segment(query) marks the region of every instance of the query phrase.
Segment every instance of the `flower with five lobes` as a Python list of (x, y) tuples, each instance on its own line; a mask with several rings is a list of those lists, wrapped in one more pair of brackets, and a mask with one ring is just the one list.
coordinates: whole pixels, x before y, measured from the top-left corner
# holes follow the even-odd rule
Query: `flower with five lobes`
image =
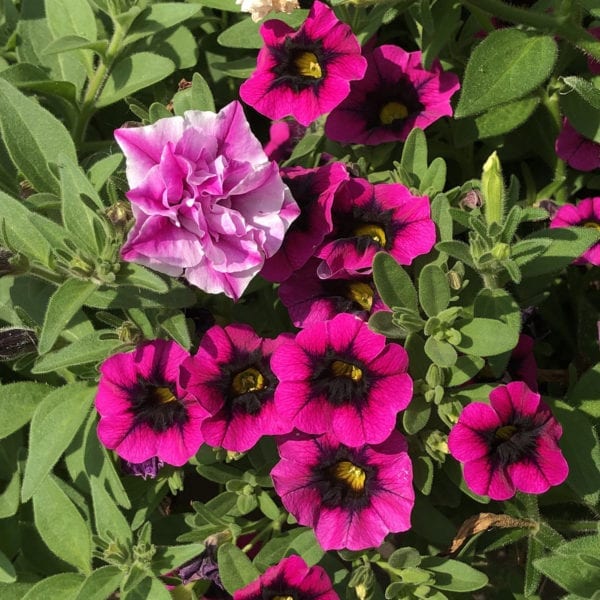
[[(100, 415), (97, 433), (102, 444), (130, 463), (140, 464), (156, 457), (161, 462), (175, 466), (181, 466), (194, 456), (203, 442), (200, 426), (208, 414), (180, 383), (180, 366), (190, 355), (175, 342), (159, 339), (140, 344), (133, 352), (115, 354), (104, 361), (100, 367), (101, 376), (95, 401), (96, 409)], [(145, 464), (141, 472), (154, 477), (155, 471), (152, 466), (147, 474)]]
[(309, 567), (299, 555), (292, 555), (281, 560), (278, 564), (268, 568), (260, 577), (243, 588), (234, 592), (233, 600), (339, 600), (339, 596), (333, 589), (332, 583), (324, 569), (317, 565)]
[(237, 300), (250, 281), (261, 269), (265, 260), (279, 249), (287, 229), (300, 212), (288, 188), (282, 181), (277, 164), (268, 160), (258, 140), (251, 131), (240, 104), (235, 100), (217, 113), (206, 111), (186, 111), (184, 115), (161, 119), (149, 126), (117, 129), (114, 136), (126, 156), (126, 175), (131, 190), (126, 195), (131, 202), (135, 223), (121, 251), (122, 257), (175, 277), (182, 276), (192, 284), (209, 293), (223, 293)]
[(275, 406), (280, 418), (302, 432), (310, 434), (333, 433), (341, 443), (350, 446), (381, 443), (395, 427), (397, 414), (409, 404), (412, 396), (412, 379), (407, 373), (408, 355), (400, 345), (387, 342), (385, 337), (370, 330), (364, 321), (350, 314), (343, 313), (328, 321), (312, 323), (299, 332), (294, 339), (283, 343), (275, 350), (271, 359), (271, 368), (280, 381), (275, 391)]
[(366, 70), (366, 61), (361, 55), (360, 46), (350, 27), (338, 20), (331, 8), (318, 0), (313, 5), (306, 19), (297, 31), (279, 19), (270, 19), (262, 25), (260, 31), (265, 43), (258, 56), (256, 71), (240, 86), (240, 98), (269, 119), (279, 119), (292, 115), (301, 125), (307, 125), (339, 104), (350, 92), (350, 80), (360, 79)]
[(410, 516), (415, 498), (412, 483), (412, 464), (407, 452), (407, 441), (398, 431), (394, 431), (380, 444), (349, 447), (339, 442), (334, 435), (327, 433), (316, 438), (296, 433), (285, 437), (278, 447), (281, 459), (271, 471), (275, 489), (285, 507), (297, 520), (299, 524), (314, 528), (317, 540), (324, 550), (359, 550), (379, 546), (388, 533), (406, 531), (411, 527)]
[(524, 382), (516, 381), (495, 388), (490, 394), (490, 405), (475, 401), (464, 408), (458, 421), (449, 434), (448, 445), (451, 455), (464, 464), (464, 478), (468, 487), (477, 494), (486, 495), (495, 500), (507, 500), (513, 497), (517, 491), (533, 494), (543, 494), (552, 486), (561, 484), (568, 476), (568, 465), (558, 445), (558, 440), (562, 434), (562, 428), (538, 394), (530, 390)]

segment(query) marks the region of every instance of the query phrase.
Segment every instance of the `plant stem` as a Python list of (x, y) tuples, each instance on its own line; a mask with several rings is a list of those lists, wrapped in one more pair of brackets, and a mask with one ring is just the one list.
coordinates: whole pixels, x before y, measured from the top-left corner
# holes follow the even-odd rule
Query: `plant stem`
[(586, 29), (570, 20), (569, 16), (565, 15), (555, 16), (506, 4), (500, 0), (462, 0), (462, 4), (469, 8), (481, 9), (503, 20), (530, 26), (550, 34), (555, 34), (560, 36), (596, 59), (600, 61), (600, 41), (596, 40)]
[[(562, 118), (559, 103), (558, 91), (550, 94), (544, 93), (542, 100), (545, 107), (551, 116), (556, 125), (557, 133), (562, 129)], [(566, 163), (557, 156), (554, 171), (554, 181), (565, 181), (567, 173)], [(560, 203), (567, 201), (567, 190), (564, 185), (555, 193), (555, 199)], [(550, 85), (551, 89), (558, 86)], [(552, 83), (557, 83), (554, 79)]]
[(88, 124), (90, 119), (96, 110), (95, 104), (97, 99), (102, 91), (109, 73), (113, 65), (120, 53), (122, 44), (127, 32), (119, 23), (113, 20), (114, 31), (109, 45), (104, 56), (95, 71), (94, 75), (89, 81), (87, 88), (80, 107), (80, 113), (72, 132), (75, 143), (79, 147), (84, 139)]
[(492, 273), (480, 273), (484, 283), (484, 286), (488, 289), (498, 289), (498, 280), (496, 275)]

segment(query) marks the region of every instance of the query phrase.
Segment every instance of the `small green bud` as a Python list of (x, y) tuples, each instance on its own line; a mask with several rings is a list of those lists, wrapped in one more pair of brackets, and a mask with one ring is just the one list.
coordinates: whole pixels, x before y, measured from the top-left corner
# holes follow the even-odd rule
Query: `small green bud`
[(511, 253), (511, 249), (509, 245), (505, 243), (499, 242), (493, 247), (491, 252), (494, 258), (500, 261), (506, 260), (510, 257)]
[(501, 165), (496, 152), (493, 152), (484, 164), (481, 178), (482, 186), (482, 192), (484, 199), (484, 208), (486, 220), (489, 225), (493, 223), (502, 224), (505, 210), (505, 195), (504, 184)]

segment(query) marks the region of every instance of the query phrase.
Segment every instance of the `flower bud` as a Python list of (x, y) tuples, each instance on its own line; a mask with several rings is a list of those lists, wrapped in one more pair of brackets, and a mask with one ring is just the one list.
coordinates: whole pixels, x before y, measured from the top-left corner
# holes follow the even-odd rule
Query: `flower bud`
[(501, 225), (503, 223), (505, 208), (505, 197), (504, 184), (501, 165), (496, 152), (493, 152), (484, 164), (481, 181), (482, 192), (485, 204), (485, 215), (488, 226), (492, 223), (497, 223)]
[(0, 330), (0, 361), (8, 361), (16, 359), (27, 354), (37, 352), (37, 337), (35, 331), (31, 329), (16, 327), (5, 327)]

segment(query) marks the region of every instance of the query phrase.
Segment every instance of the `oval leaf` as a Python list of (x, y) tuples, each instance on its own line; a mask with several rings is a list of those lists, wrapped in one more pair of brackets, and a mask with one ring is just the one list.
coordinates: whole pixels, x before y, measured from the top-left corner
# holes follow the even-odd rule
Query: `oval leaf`
[(43, 399), (53, 388), (44, 384), (32, 382), (14, 382), (0, 387), (0, 439), (3, 439), (19, 429), (29, 422), (36, 408)]

